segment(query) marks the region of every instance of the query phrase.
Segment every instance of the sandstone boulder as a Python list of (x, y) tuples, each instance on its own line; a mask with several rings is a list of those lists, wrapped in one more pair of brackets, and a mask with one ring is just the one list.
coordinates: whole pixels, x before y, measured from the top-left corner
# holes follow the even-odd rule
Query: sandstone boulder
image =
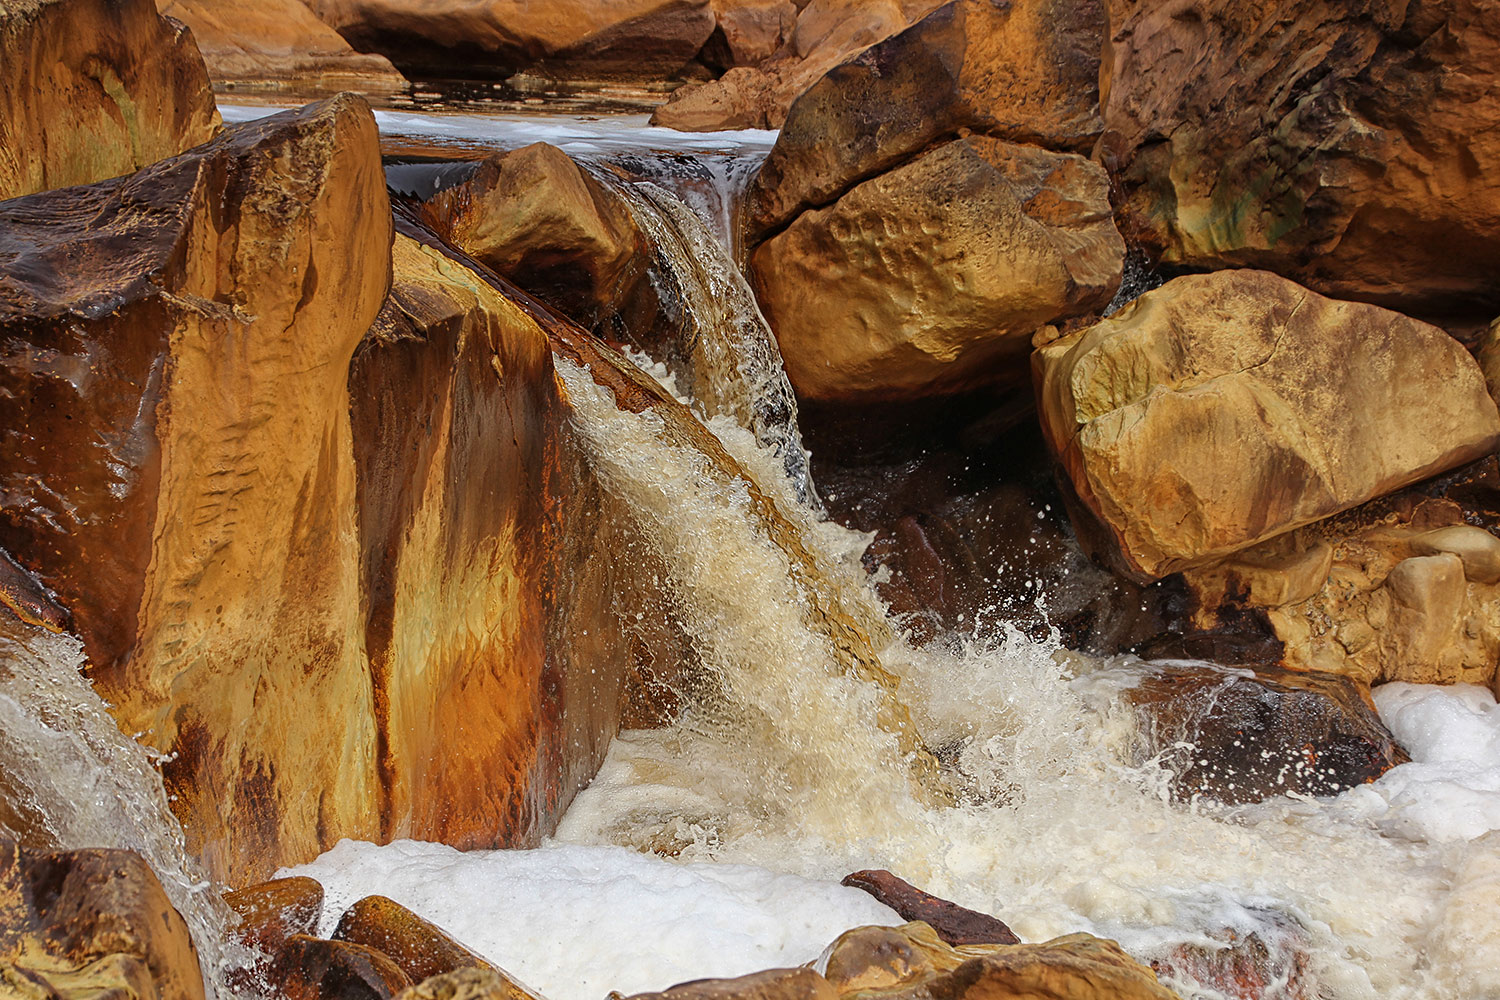
[(1220, 668), (1203, 662), (1154, 663), (1124, 696), (1137, 716), (1136, 760), (1159, 759), (1174, 774), (1172, 794), (1185, 801), (1200, 797), (1227, 804), (1254, 802), (1283, 794), (1331, 795), (1374, 780), (1390, 768), (1409, 759), (1374, 713), (1366, 686), (1339, 675), (1260, 668), (1252, 670)]
[(755, 66), (769, 59), (789, 41), (797, 22), (799, 10), (790, 0), (711, 0), (716, 22), (715, 30), (699, 56), (706, 64), (725, 70), (736, 67)]
[(342, 914), (333, 936), (337, 940), (348, 941), (377, 949), (391, 958), (414, 983), (421, 983), (430, 978), (464, 968), (473, 968), (497, 971), (490, 963), (455, 940), (440, 928), (386, 897), (371, 896), (357, 902)]
[(913, 396), (1006, 377), (1013, 379), (1038, 325), (1102, 308), (1113, 297), (1122, 273), (1124, 246), (1110, 218), (1106, 175), (1084, 158), (976, 136), (946, 144), (853, 189), (827, 209), (810, 211), (756, 250), (750, 267), (759, 300), (778, 339), (791, 381), (802, 396), (826, 400)]
[(1184, 578), (1197, 609), (1195, 623), (1204, 627), (1251, 612), (1263, 618), (1284, 647), (1283, 658), (1292, 667), (1346, 675), (1368, 685), (1394, 680), (1418, 683), (1500, 683), (1500, 584), (1495, 581), (1495, 555), (1500, 552), (1500, 469), (1492, 457), (1447, 477), (1361, 506), (1346, 513), (1264, 542), (1217, 563), (1188, 571)]
[(347, 942), (326, 940), (296, 934), (282, 947), (268, 976), (277, 996), (290, 1000), (390, 1000), (411, 985), (407, 976), (386, 955), (372, 948)]
[(491, 968), (468, 967), (431, 977), (399, 994), (398, 1000), (539, 1000), (536, 996), (503, 973)]
[(148, 1000), (203, 1000), (205, 992), (198, 961), (186, 924), (170, 903), (156, 875), (136, 853), (122, 850), (84, 850), (48, 853), (26, 851), (7, 839), (0, 842), (0, 992), (13, 996), (51, 1000), (84, 1000), (104, 996), (122, 996)]
[(1278, 271), (1324, 293), (1422, 311), (1493, 314), (1500, 301), (1500, 101), (1500, 25), (1486, 0), (1420, 0), (1414, 3), (1350, 0), (1179, 0), (1159, 5), (1110, 0), (1100, 157), (1121, 186), (1122, 229), (1166, 261), (1197, 267), (1249, 266)]
[(274, 88), (295, 82), (298, 88), (384, 92), (402, 89), (407, 82), (383, 56), (356, 52), (343, 37), (317, 18), (302, 0), (261, 0), (251, 5), (228, 0), (159, 0), (161, 13), (189, 25), (214, 81), (231, 89)]
[(1174, 279), (1087, 330), (1048, 343), (1042, 334), (1033, 362), (1043, 427), (1082, 501), (1114, 543), (1121, 571), (1145, 580), (1202, 564), (1486, 454), (1500, 441), (1500, 421), (1474, 360), (1441, 330), (1374, 306), (1330, 300), (1266, 271), (1226, 271)]
[(211, 139), (220, 124), (204, 65), (190, 33), (180, 25), (159, 16), (150, 0), (10, 0), (0, 7), (0, 167), (0, 200), (66, 186), (84, 184), (126, 174)]
[(1095, 2), (1075, 3), (1058, 0), (1024, 0), (1000, 5), (987, 0), (956, 0), (829, 72), (794, 102), (775, 146), (752, 185), (747, 205), (747, 224), (755, 235), (781, 228), (807, 208), (826, 205), (859, 182), (896, 166), (933, 144), (968, 129), (1014, 142), (1084, 152), (1101, 129), (1097, 115), (1098, 54), (1103, 31), (1103, 13)]
[(273, 880), (226, 893), (223, 899), (241, 921), (233, 931), (235, 938), (268, 955), (274, 955), (289, 938), (297, 934), (314, 935), (321, 915), (324, 896), (322, 885), (312, 878), (300, 876)]
[(424, 217), (435, 231), (499, 274), (587, 326), (617, 307), (643, 272), (643, 260), (637, 252), (642, 239), (626, 204), (559, 149), (542, 142), (490, 157), (466, 183), (441, 191), (424, 206)]
[(823, 976), (809, 968), (770, 970), (732, 979), (708, 979), (679, 984), (661, 992), (635, 994), (627, 1000), (835, 1000), (839, 995)]
[(309, 7), (360, 51), (381, 53), (404, 72), (431, 76), (506, 77), (524, 69), (563, 77), (666, 79), (695, 57), (715, 28), (715, 16), (708, 0), (554, 0), (543, 3), (515, 0), (310, 0)]
[(886, 870), (868, 870), (849, 874), (841, 884), (861, 889), (896, 911), (905, 920), (923, 922), (932, 928), (943, 942), (950, 945), (986, 944), (1016, 944), (1020, 941), (1004, 923), (991, 915), (968, 909), (920, 890)]

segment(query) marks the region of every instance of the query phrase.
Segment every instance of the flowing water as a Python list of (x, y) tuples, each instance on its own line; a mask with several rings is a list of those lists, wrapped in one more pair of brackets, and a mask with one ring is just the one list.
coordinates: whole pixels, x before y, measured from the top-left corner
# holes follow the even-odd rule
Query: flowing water
[[(775, 346), (731, 262), (734, 169), (713, 174), (718, 193), (688, 208), (665, 181), (681, 147), (655, 158), (641, 149), (651, 138), (587, 125), (582, 143), (636, 159), (631, 204), (682, 289), (703, 364), (637, 359), (692, 408), (623, 409), (586, 368), (558, 357), (575, 428), (601, 481), (627, 504), (636, 528), (658, 551), (704, 672), (674, 725), (619, 735), (597, 780), (575, 800), (551, 843), (536, 852), (458, 852), (432, 844), (342, 845), (304, 870), (326, 882), (332, 917), (344, 901), (377, 891), (410, 905), (558, 1000), (575, 1000), (813, 959), (841, 928), (896, 916), (836, 880), (856, 868), (887, 867), (933, 892), (1002, 917), (1027, 941), (1084, 929), (1117, 940), (1140, 959), (1157, 961), (1184, 997), (1225, 997), (1183, 954), (1206, 955), (1252, 939), (1259, 950), (1260, 996), (1338, 999), (1500, 997), (1500, 727), (1493, 696), (1478, 690), (1382, 689), (1376, 700), (1415, 760), (1371, 785), (1325, 800), (1289, 797), (1228, 811), (1174, 803), (1160, 763), (1128, 764), (1133, 721), (1114, 696), (1136, 665), (1100, 662), (996, 624), (983, 634), (914, 648), (887, 617), (858, 558), (869, 540), (819, 515)], [(144, 851), (205, 943), (217, 940), (223, 916), (195, 883), (148, 759), (118, 734), (78, 672), (79, 650), (68, 640), (30, 635), (0, 637), (11, 679), (0, 696), (8, 758), (38, 762), (8, 771), (3, 780), (26, 788), (49, 836), (62, 846), (92, 839)], [(444, 122), (427, 136), (483, 148), (493, 135)], [(828, 610), (865, 643), (854, 670)], [(696, 139), (707, 153), (737, 161), (745, 151)]]

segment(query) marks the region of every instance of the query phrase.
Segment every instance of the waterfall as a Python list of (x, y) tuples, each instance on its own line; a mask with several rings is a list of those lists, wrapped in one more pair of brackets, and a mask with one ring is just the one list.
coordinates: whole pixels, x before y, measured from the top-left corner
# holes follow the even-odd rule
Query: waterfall
[(104, 847), (134, 850), (143, 857), (158, 876), (170, 900), (185, 920), (197, 950), (209, 996), (229, 996), (222, 977), (234, 950), (225, 940), (234, 918), (210, 882), (203, 878), (185, 850), (182, 831), (169, 806), (160, 775), (146, 749), (120, 732), (106, 705), (81, 673), (85, 660), (79, 641), (22, 623), (0, 609), (0, 799), (0, 830), (29, 849), (51, 851)]

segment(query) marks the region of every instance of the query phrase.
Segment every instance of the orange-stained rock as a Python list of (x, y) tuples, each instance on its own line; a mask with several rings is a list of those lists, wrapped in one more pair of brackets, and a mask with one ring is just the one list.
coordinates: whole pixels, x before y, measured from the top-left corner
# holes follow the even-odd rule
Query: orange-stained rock
[(1328, 796), (1374, 780), (1394, 766), (1410, 760), (1372, 710), (1368, 688), (1343, 676), (1260, 667), (1254, 670), (1222, 668), (1207, 664), (1166, 662), (1145, 667), (1139, 682), (1122, 695), (1137, 717), (1135, 752), (1136, 760), (1158, 759), (1173, 775), (1172, 793), (1184, 802), (1200, 797), (1228, 804), (1255, 802), (1279, 795)]
[(231, 85), (233, 89), (275, 87), (294, 83), (305, 94), (308, 88), (373, 92), (400, 90), (407, 80), (383, 56), (356, 52), (338, 33), (318, 19), (302, 0), (256, 0), (255, 4), (223, 0), (157, 0), (162, 13), (186, 24), (191, 30), (214, 82)]
[(538, 996), (519, 984), (501, 971), (487, 967), (468, 967), (431, 977), (399, 994), (398, 1000), (542, 1000)]
[(381, 306), (389, 283), (390, 222), (373, 116), (362, 100), (346, 96), (229, 131), (215, 141), (127, 178), (0, 202), (0, 329), (12, 347), (0, 375), (0, 475), (6, 499), (0, 531), (5, 549), (59, 595), (86, 645), (96, 683), (127, 730), (175, 756), (162, 769), (192, 847), (217, 877), (244, 883), (374, 828), (374, 713), (364, 659), (346, 376), (350, 356)]
[(835, 1000), (839, 995), (824, 977), (810, 968), (769, 970), (731, 979), (705, 979), (680, 984), (660, 992), (635, 994), (627, 1000)]
[(750, 267), (758, 298), (780, 344), (788, 375), (801, 397), (817, 399), (883, 399), (917, 396), (997, 380), (1024, 382), (1032, 334), (1043, 324), (1104, 308), (1118, 288), (1126, 249), (1112, 221), (1105, 173), (1083, 157), (974, 136), (948, 143), (851, 190), (829, 208), (807, 212), (755, 251)]
[(1491, 452), (1500, 438), (1500, 420), (1475, 361), (1444, 331), (1374, 306), (1331, 300), (1267, 272), (1241, 270), (1181, 277), (1143, 296), (1095, 326), (1049, 343), (1041, 334), (1034, 362), (1042, 426), (1083, 502), (1112, 538), (1121, 570), (1145, 580), (1209, 562)]
[(1016, 944), (1020, 941), (1004, 923), (991, 915), (968, 909), (920, 890), (886, 870), (866, 870), (847, 875), (841, 883), (865, 891), (909, 921), (920, 921), (932, 927), (942, 941), (950, 945), (989, 944)]
[(172, 906), (155, 874), (140, 856), (131, 851), (95, 849), (49, 853), (25, 851), (8, 839), (0, 839), (0, 991), (9, 996), (55, 1000), (89, 1000), (96, 997), (122, 996), (145, 1000), (203, 1000), (205, 992), (196, 952), (183, 919)]
[(775, 146), (752, 185), (747, 205), (747, 223), (753, 234), (764, 234), (786, 225), (805, 209), (826, 205), (859, 182), (894, 167), (938, 141), (966, 129), (1015, 142), (1085, 152), (1100, 129), (1097, 113), (1098, 52), (1103, 30), (1102, 12), (1094, 1), (1075, 3), (1064, 0), (1020, 0), (1000, 5), (987, 0), (958, 0), (832, 70), (795, 101)]
[(0, 9), (0, 152), (0, 200), (71, 185), (85, 184), (131, 172), (211, 139), (220, 120), (202, 61), (189, 31), (158, 15), (152, 0), (8, 0)]
[(315, 879), (300, 876), (273, 880), (226, 893), (223, 900), (241, 920), (233, 932), (235, 937), (267, 955), (273, 955), (293, 935), (315, 933), (321, 914), (324, 896), (323, 887)]
[(800, 11), (790, 0), (710, 0), (716, 21), (715, 30), (699, 56), (704, 62), (722, 69), (757, 65), (772, 57), (791, 39)]
[(410, 980), (390, 958), (375, 949), (349, 942), (325, 940), (305, 935), (295, 935), (282, 947), (268, 976), (276, 995), (287, 1000), (388, 1000), (410, 987)]
[(404, 72), (453, 77), (505, 77), (524, 69), (548, 75), (595, 78), (666, 79), (695, 57), (715, 28), (715, 15), (706, 0), (545, 0), (311, 0), (308, 6), (360, 51), (384, 54)]
[(469, 181), (438, 193), (424, 205), (423, 215), (435, 231), (501, 275), (586, 325), (592, 325), (595, 317), (610, 310), (644, 274), (645, 257), (637, 249), (642, 238), (626, 205), (557, 147), (541, 142), (487, 158)]
[(1153, 4), (1108, 0), (1110, 33), (1103, 76), (1105, 131), (1098, 154), (1119, 182), (1123, 230), (1167, 261), (1197, 267), (1249, 266), (1277, 271), (1327, 294), (1412, 310), (1493, 316), (1500, 303), (1500, 47), (1500, 22), (1488, 0), (1187, 0)]
[(1308, 974), (1312, 965), (1314, 944), (1308, 931), (1291, 916), (1275, 910), (1259, 910), (1254, 928), (1228, 926), (1204, 929), (1192, 940), (1173, 946), (1166, 954), (1151, 960), (1151, 966), (1164, 981), (1183, 980), (1194, 985), (1218, 991), (1227, 1000), (1261, 1000), (1270, 995), (1292, 1000), (1316, 1000), (1319, 993), (1316, 978)]
[(376, 949), (391, 958), (414, 983), (463, 968), (475, 968), (497, 971), (493, 965), (455, 940), (440, 928), (386, 897), (371, 896), (354, 903), (341, 917), (333, 936), (337, 940), (348, 941)]

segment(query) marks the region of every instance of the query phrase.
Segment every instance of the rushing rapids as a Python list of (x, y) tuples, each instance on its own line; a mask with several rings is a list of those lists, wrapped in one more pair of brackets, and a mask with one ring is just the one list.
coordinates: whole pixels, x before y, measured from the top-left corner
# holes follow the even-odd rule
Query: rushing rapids
[[(725, 139), (696, 139), (718, 165), (687, 171), (696, 184), (666, 186), (683, 149), (658, 158), (641, 149), (652, 137), (593, 126), (572, 152), (627, 166), (633, 181), (611, 172), (677, 283), (694, 359), (638, 356), (640, 372), (601, 348), (555, 356), (573, 427), (596, 473), (664, 567), (664, 580), (693, 648), (695, 673), (679, 679), (680, 712), (667, 727), (621, 733), (594, 783), (575, 800), (551, 843), (534, 852), (472, 852), (402, 841), (382, 848), (347, 842), (304, 868), (330, 889), (325, 925), (362, 894), (387, 894), (441, 925), (554, 1000), (571, 1000), (814, 959), (835, 933), (860, 923), (900, 922), (881, 906), (832, 884), (848, 871), (883, 866), (967, 906), (999, 915), (1027, 941), (1083, 930), (1118, 940), (1186, 997), (1444, 998), (1500, 996), (1500, 707), (1478, 687), (1441, 692), (1398, 685), (1376, 691), (1381, 711), (1415, 758), (1374, 783), (1331, 798), (1284, 797), (1233, 810), (1173, 801), (1164, 759), (1127, 764), (1135, 720), (1114, 695), (1139, 677), (1139, 663), (1094, 659), (998, 624), (917, 648), (887, 616), (859, 559), (869, 540), (821, 515), (776, 348), (734, 263), (728, 225), (746, 149), (724, 154)], [(218, 982), (226, 914), (193, 869), (146, 752), (120, 736), (84, 680), (76, 642), (10, 626), (0, 641), (5, 666), (3, 779), (35, 813), (3, 819), (21, 839), (58, 847), (106, 843), (145, 855), (192, 926), (206, 971)], [(1255, 994), (1234, 993), (1204, 970), (1215, 953), (1248, 940), (1258, 949)], [(408, 117), (384, 122), (470, 150), (536, 139), (524, 123), (507, 139)], [(566, 941), (584, 920), (600, 930), (587, 946)]]

